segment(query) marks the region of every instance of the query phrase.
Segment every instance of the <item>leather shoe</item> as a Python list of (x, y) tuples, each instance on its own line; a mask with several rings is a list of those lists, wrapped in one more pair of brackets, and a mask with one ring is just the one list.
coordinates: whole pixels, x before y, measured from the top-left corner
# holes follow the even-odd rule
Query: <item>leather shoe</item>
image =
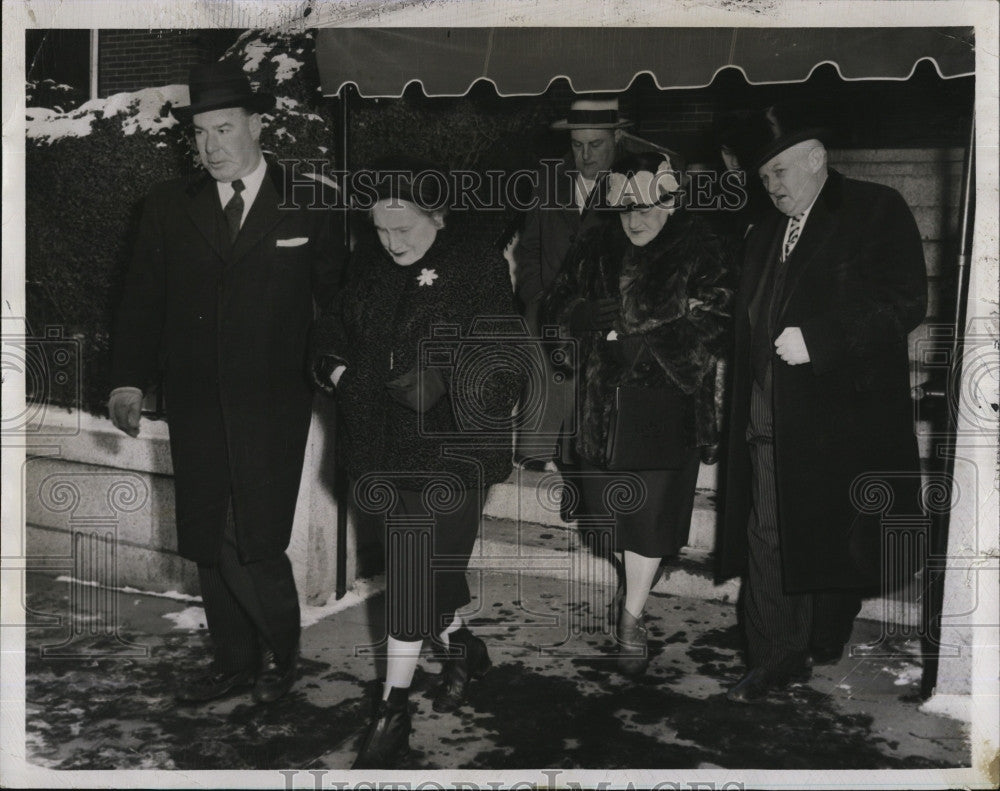
[(273, 650), (267, 649), (263, 652), (260, 672), (254, 685), (252, 696), (257, 703), (269, 703), (278, 699), (288, 692), (294, 682), (295, 674), (297, 668), (298, 646), (296, 646), (287, 662), (279, 662)]
[(395, 769), (405, 759), (409, 752), (409, 737), (412, 729), (408, 702), (409, 688), (391, 687), (387, 698), (377, 704), (374, 716), (364, 735), (359, 752), (351, 768), (356, 769)]
[(806, 666), (793, 673), (766, 669), (758, 667), (750, 669), (736, 685), (729, 689), (726, 695), (727, 699), (733, 702), (748, 704), (757, 703), (767, 699), (771, 693), (786, 688), (789, 684), (808, 680), (811, 671)]
[(226, 697), (232, 694), (252, 687), (255, 682), (255, 674), (250, 670), (244, 670), (232, 672), (223, 672), (211, 670), (189, 682), (176, 692), (176, 700), (181, 703), (203, 703)]
[(485, 643), (463, 626), (449, 636), (450, 643), (441, 673), (441, 683), (436, 694), (432, 707), (435, 712), (443, 713), (454, 711), (464, 704), (470, 680), (481, 678), (492, 666)]
[(824, 646), (817, 646), (809, 648), (809, 656), (806, 663), (810, 666), (815, 666), (834, 665), (840, 662), (843, 656), (844, 650), (844, 645), (828, 645)]

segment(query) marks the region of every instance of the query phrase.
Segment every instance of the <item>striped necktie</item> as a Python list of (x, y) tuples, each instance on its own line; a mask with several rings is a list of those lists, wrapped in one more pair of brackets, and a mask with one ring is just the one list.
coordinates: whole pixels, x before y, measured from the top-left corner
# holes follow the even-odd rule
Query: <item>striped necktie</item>
[(227, 221), (231, 243), (234, 243), (239, 232), (241, 224), (244, 207), (244, 203), (241, 193), (245, 188), (243, 181), (238, 179), (231, 183), (234, 193), (224, 208), (224, 213)]
[(800, 214), (789, 219), (788, 227), (783, 247), (782, 260), (787, 260), (798, 240), (801, 232), (804, 215)]

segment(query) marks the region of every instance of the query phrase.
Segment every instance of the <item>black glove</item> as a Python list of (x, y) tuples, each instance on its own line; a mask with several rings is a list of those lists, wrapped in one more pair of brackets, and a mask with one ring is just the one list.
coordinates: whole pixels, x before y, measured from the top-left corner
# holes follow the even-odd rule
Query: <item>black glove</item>
[(340, 366), (345, 365), (344, 361), (339, 358), (329, 355), (322, 355), (315, 360), (312, 369), (313, 383), (324, 391), (331, 394), (335, 391), (335, 387), (331, 379), (333, 372)]
[(569, 328), (572, 333), (577, 333), (594, 330), (611, 330), (620, 315), (620, 306), (618, 298), (609, 297), (593, 300), (581, 301), (574, 307), (570, 313), (568, 321)]
[(415, 367), (396, 379), (387, 383), (389, 394), (395, 401), (417, 412), (425, 412), (432, 408), (447, 392), (447, 387), (443, 377), (439, 370), (432, 368), (421, 372)]

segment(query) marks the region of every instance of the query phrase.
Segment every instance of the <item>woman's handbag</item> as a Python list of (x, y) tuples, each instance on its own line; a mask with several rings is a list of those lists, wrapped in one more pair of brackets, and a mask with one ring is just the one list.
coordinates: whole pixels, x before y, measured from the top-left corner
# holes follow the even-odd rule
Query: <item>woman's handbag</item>
[[(656, 387), (643, 387), (635, 385), (617, 385), (611, 408), (605, 454), (605, 468), (612, 471), (631, 471), (681, 468), (690, 457), (691, 447), (687, 434), (689, 421), (690, 401), (680, 390), (669, 384)], [(637, 355), (629, 372), (635, 369), (636, 364), (648, 347), (644, 346), (644, 350)]]

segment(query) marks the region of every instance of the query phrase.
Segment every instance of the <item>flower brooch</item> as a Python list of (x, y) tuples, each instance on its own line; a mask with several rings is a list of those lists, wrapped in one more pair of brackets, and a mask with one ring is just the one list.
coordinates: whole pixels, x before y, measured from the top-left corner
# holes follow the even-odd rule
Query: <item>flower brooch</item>
[(418, 285), (421, 286), (432, 286), (434, 282), (439, 276), (434, 269), (423, 268), (420, 275), (417, 277)]

